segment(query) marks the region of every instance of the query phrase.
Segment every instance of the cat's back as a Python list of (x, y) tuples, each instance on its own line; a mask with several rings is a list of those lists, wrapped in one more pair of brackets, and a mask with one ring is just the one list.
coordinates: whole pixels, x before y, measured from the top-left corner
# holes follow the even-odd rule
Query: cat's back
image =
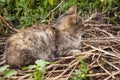
[[(11, 47), (14, 47), (15, 45), (15, 47), (20, 49), (21, 48), (37, 47), (38, 45), (39, 43), (39, 45), (45, 43), (46, 41), (46, 44), (50, 42), (47, 42), (51, 39), (53, 39), (54, 41), (55, 33), (52, 27), (50, 26), (52, 25), (42, 24), (37, 24), (35, 25), (31, 26), (33, 27), (29, 27), (25, 29), (24, 29), (8, 38), (7, 42), (6, 42), (8, 46), (7, 46), (8, 48), (11, 44)], [(17, 46), (18, 45), (20, 46)]]

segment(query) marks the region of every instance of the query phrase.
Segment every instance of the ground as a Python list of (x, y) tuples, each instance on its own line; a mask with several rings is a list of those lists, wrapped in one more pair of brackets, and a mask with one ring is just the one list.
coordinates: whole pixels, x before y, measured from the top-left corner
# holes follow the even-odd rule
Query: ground
[[(108, 80), (120, 80), (120, 25), (118, 24), (114, 25), (112, 24), (104, 23), (101, 19), (99, 20), (93, 19), (89, 19), (84, 22), (84, 25), (88, 27), (82, 36), (82, 42), (80, 50), (82, 52), (77, 55), (62, 57), (53, 64), (47, 66), (46, 69), (45, 80), (67, 80), (74, 76), (71, 74), (77, 69), (79, 69), (79, 65), (83, 63), (78, 59), (79, 55), (81, 59), (84, 60), (85, 64), (86, 62), (88, 67), (87, 76), (87, 80)], [(33, 76), (27, 76), (24, 74), (32, 72), (34, 70), (28, 70), (24, 71), (16, 69), (17, 73), (17, 74), (8, 78), (8, 79), (5, 80), (28, 80)], [(2, 57), (4, 49), (4, 45), (7, 38), (8, 37), (3, 36), (1, 37), (0, 38), (0, 55), (1, 53), (0, 60), (0, 66), (2, 63)], [(1, 74), (0, 76), (2, 76)]]

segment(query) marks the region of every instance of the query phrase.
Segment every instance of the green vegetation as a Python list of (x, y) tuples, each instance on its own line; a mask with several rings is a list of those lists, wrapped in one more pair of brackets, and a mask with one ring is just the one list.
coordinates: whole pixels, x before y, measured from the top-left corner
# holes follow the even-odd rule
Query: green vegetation
[[(31, 65), (27, 67), (23, 67), (23, 70), (35, 70), (32, 72), (25, 75), (28, 76), (32, 76), (34, 77), (30, 80), (44, 80), (44, 75), (46, 71), (45, 67), (47, 67), (45, 66), (51, 63), (43, 60), (36, 60), (35, 64), (33, 65)], [(17, 74), (17, 71), (13, 70), (14, 69), (9, 69), (9, 65), (5, 65), (5, 66), (0, 67), (0, 75), (3, 75), (3, 77), (0, 77), (0, 80), (4, 80), (5, 78), (9, 78), (11, 76)]]
[[(78, 7), (79, 12), (82, 17), (88, 16), (93, 13), (93, 12), (95, 9), (99, 11), (100, 12), (106, 12), (108, 18), (106, 19), (113, 21), (111, 22), (116, 22), (113, 20), (117, 20), (120, 16), (120, 9), (119, 0), (71, 0), (67, 1), (63, 0), (0, 0), (0, 15), (2, 15), (4, 17), (17, 29), (21, 28), (23, 26), (27, 26), (35, 24), (37, 22), (48, 22), (52, 20), (57, 16), (58, 16), (58, 13), (61, 13), (65, 11), (70, 7), (73, 5), (77, 5)], [(55, 7), (59, 5), (60, 3), (60, 5), (56, 10), (52, 11)], [(48, 14), (51, 13), (50, 15)]]
[(5, 78), (7, 78), (13, 75), (17, 74), (17, 71), (10, 69), (9, 70), (9, 65), (5, 65), (5, 66), (0, 67), (0, 75), (3, 75), (3, 77), (0, 77), (0, 80), (5, 80)]
[(87, 75), (88, 67), (86, 63), (79, 57), (78, 60), (79, 58), (81, 65), (80, 63), (79, 69), (76, 69), (73, 73), (73, 77), (69, 80), (87, 80)]
[(45, 69), (46, 65), (50, 64), (50, 63), (43, 60), (37, 60), (35, 63), (35, 65), (31, 65), (27, 67), (22, 68), (24, 69), (27, 70), (25, 69), (33, 70), (35, 71), (29, 74), (26, 75), (30, 76), (30, 75), (34, 77), (35, 78), (30, 79), (33, 80), (44, 80), (44, 75), (46, 71)]

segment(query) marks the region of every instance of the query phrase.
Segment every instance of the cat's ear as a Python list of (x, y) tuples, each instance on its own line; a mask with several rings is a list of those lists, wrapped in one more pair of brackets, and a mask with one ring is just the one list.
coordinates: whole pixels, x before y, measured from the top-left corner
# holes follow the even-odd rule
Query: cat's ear
[(65, 12), (67, 13), (76, 13), (77, 11), (77, 7), (78, 6), (74, 5), (70, 8), (68, 8), (70, 9)]
[(78, 24), (82, 24), (82, 20), (79, 16), (78, 14), (74, 14), (70, 16), (69, 15), (68, 22), (68, 23), (73, 25)]

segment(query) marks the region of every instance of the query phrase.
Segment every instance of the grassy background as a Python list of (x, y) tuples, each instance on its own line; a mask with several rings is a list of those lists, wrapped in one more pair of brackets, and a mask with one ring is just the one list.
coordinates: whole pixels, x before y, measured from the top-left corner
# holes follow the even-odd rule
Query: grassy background
[[(120, 4), (119, 6), (120, 1), (118, 0), (67, 0), (69, 1), (65, 0), (0, 0), (0, 15), (6, 19), (11, 26), (17, 29), (23, 28), (34, 24), (37, 22), (42, 22), (49, 23), (55, 21), (55, 20), (60, 14), (64, 12), (73, 5), (77, 5), (80, 16), (84, 18), (89, 16), (96, 10), (100, 12), (105, 12), (106, 14), (106, 18), (108, 21), (108, 22), (116, 24), (119, 22), (120, 14)], [(0, 19), (0, 31), (1, 31), (0, 35), (3, 35), (3, 33), (9, 33), (8, 29), (4, 29), (3, 27), (5, 26), (1, 23), (3, 23)]]

